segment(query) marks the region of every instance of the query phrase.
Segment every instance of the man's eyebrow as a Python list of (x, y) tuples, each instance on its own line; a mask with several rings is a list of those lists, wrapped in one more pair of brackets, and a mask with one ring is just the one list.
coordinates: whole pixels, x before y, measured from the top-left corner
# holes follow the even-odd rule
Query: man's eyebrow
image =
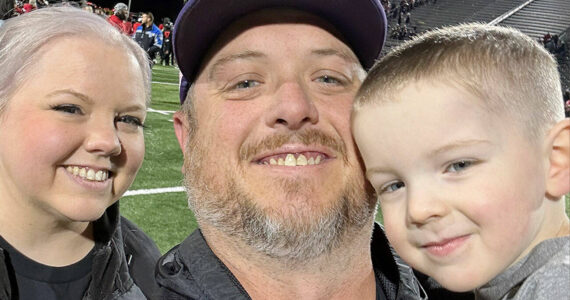
[(76, 91), (72, 89), (64, 89), (60, 90), (57, 90), (52, 92), (47, 95), (47, 97), (51, 97), (63, 94), (69, 94), (83, 101), (84, 102), (91, 104), (94, 102), (90, 97), (82, 93)]
[(215, 61), (210, 69), (210, 71), (207, 77), (211, 80), (218, 69), (222, 67), (223, 65), (233, 61), (245, 59), (257, 58), (266, 57), (266, 55), (260, 52), (256, 51), (245, 51), (240, 53), (228, 55), (220, 58)]
[(357, 63), (359, 62), (357, 58), (349, 52), (336, 49), (332, 48), (324, 48), (322, 49), (316, 49), (311, 51), (312, 55), (323, 56), (337, 56), (350, 63)]

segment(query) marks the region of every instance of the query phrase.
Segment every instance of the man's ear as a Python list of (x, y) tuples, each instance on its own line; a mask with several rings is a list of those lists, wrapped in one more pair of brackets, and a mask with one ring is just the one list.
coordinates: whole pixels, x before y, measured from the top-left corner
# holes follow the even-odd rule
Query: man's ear
[(550, 151), (549, 159), (550, 166), (546, 183), (546, 192), (549, 197), (557, 199), (570, 192), (570, 119), (566, 118), (553, 126), (548, 135), (546, 140), (548, 148), (545, 150)]
[(179, 145), (182, 150), (184, 154), (187, 146), (189, 134), (189, 125), (187, 116), (182, 111), (178, 111), (174, 113), (173, 118), (174, 128), (175, 132)]

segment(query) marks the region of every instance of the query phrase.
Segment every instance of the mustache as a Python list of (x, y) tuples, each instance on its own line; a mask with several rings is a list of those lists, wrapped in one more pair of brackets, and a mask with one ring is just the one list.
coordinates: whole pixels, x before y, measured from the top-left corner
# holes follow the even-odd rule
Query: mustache
[(245, 144), (240, 147), (239, 156), (241, 160), (249, 160), (261, 152), (274, 150), (288, 143), (301, 143), (308, 146), (311, 145), (321, 145), (329, 148), (335, 151), (341, 157), (346, 158), (346, 145), (342, 139), (334, 137), (316, 129), (309, 129), (305, 130), (284, 134), (275, 134), (264, 138), (258, 142), (256, 142)]

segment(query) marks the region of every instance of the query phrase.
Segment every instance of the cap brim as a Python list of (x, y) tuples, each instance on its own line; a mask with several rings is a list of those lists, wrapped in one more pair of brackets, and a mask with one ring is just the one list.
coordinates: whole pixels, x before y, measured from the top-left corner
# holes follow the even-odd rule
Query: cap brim
[[(365, 69), (370, 69), (379, 55), (385, 40), (387, 27), (386, 17), (381, 2), (374, 0), (245, 0), (236, 1), (214, 0), (189, 0), (182, 9), (177, 18), (173, 32), (173, 51), (183, 77), (180, 94), (183, 103), (190, 82), (195, 79), (203, 57), (221, 32), (230, 24), (237, 19), (256, 10), (275, 7), (285, 7), (297, 9), (311, 13), (321, 17), (333, 25), (345, 38)], [(182, 85), (186, 86), (186, 91), (182, 90)]]

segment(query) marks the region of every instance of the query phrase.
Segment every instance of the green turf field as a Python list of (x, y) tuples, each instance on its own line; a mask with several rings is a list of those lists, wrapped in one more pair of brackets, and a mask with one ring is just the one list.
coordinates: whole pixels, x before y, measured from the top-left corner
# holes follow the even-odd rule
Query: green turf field
[[(121, 213), (134, 222), (153, 238), (163, 253), (182, 241), (186, 236), (196, 228), (195, 220), (187, 205), (185, 193), (181, 192), (167, 193), (146, 195), (128, 196), (121, 199)], [(180, 171), (182, 164), (182, 153), (178, 146), (174, 133), (171, 113), (162, 114), (150, 111), (147, 116), (145, 134), (146, 150), (145, 159), (135, 181), (129, 190), (149, 189), (182, 186), (182, 176)], [(164, 82), (169, 84), (152, 83), (152, 109), (164, 111), (174, 111), (179, 108), (178, 87), (178, 70), (172, 67), (165, 67), (154, 65), (152, 82)]]
[[(181, 241), (197, 227), (196, 223), (192, 213), (188, 208), (185, 193), (180, 192), (131, 196), (122, 197), (121, 202), (121, 213), (134, 222), (155, 240), (161, 252), (165, 252)], [(146, 154), (144, 163), (133, 185), (130, 190), (150, 189), (182, 186), (182, 176), (180, 170), (182, 166), (182, 153), (178, 146), (174, 133), (171, 113), (160, 113), (150, 111), (147, 117), (145, 133), (146, 145)], [(174, 111), (179, 108), (178, 87), (178, 70), (173, 67), (166, 67), (155, 65), (153, 69), (153, 82), (165, 82), (167, 84), (153, 83), (151, 109), (163, 111)], [(570, 200), (567, 195), (566, 204), (566, 210), (570, 215)], [(381, 213), (376, 220), (381, 221)]]

